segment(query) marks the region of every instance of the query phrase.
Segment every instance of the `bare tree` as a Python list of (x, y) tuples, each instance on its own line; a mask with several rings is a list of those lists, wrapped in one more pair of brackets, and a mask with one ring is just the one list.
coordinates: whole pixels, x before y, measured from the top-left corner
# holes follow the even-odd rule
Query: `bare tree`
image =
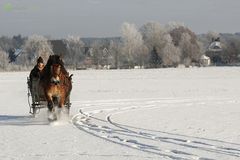
[(142, 36), (134, 24), (126, 23), (127, 22), (123, 23), (121, 30), (122, 34), (123, 42), (123, 52), (126, 56), (127, 58), (127, 62), (129, 67), (134, 65), (133, 62), (135, 57), (137, 53), (139, 48), (143, 45), (143, 41)]

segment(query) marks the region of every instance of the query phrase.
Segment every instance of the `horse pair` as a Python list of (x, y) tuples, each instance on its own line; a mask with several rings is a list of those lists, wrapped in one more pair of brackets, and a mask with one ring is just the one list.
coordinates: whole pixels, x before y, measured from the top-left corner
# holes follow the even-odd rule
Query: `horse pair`
[(53, 114), (55, 110), (55, 105), (56, 105), (61, 109), (68, 112), (69, 114), (69, 108), (70, 100), (69, 102), (70, 94), (70, 93), (72, 89), (72, 75), (69, 75), (64, 66), (64, 64), (60, 56), (58, 55), (50, 55), (48, 60), (47, 63), (43, 69), (40, 74), (40, 79), (39, 84), (43, 91), (45, 96), (45, 98), (48, 104), (49, 116), (49, 120), (56, 120), (57, 118), (56, 114)]

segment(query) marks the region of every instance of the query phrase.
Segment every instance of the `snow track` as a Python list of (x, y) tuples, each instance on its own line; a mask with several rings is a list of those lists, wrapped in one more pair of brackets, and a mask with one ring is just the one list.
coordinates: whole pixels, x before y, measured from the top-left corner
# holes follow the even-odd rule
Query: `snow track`
[(192, 160), (196, 159), (209, 160), (240, 160), (240, 154), (240, 107), (240, 89), (239, 84), (240, 78), (239, 67), (210, 67), (204, 68), (129, 70), (121, 70), (101, 71), (97, 70), (73, 71), (73, 90), (71, 94), (71, 100), (72, 106), (70, 112), (71, 117), (70, 121), (49, 123), (47, 119), (47, 113), (46, 109), (41, 110), (39, 115), (35, 118), (31, 117), (28, 112), (26, 78), (30, 72), (8, 72), (0, 73), (0, 140), (0, 160), (57, 160), (61, 159), (74, 160), (152, 160), (177, 159)]
[(77, 115), (72, 118), (72, 123), (79, 129), (91, 135), (125, 147), (127, 147), (159, 156), (166, 159), (181, 159), (186, 160), (195, 159), (202, 160), (225, 159), (240, 159), (240, 144), (232, 143), (218, 140), (185, 135), (155, 130), (146, 129), (139, 127), (130, 126), (129, 123), (125, 124), (118, 123), (113, 120), (115, 116), (124, 117), (128, 113), (134, 121), (134, 114), (144, 114), (145, 111), (150, 110), (152, 111), (167, 107), (175, 107), (176, 105), (187, 106), (199, 106), (209, 104), (214, 105), (222, 104), (226, 105), (240, 103), (232, 99), (202, 99), (181, 98), (177, 99), (138, 99), (118, 100), (114, 100), (86, 102), (80, 106), (82, 107)]

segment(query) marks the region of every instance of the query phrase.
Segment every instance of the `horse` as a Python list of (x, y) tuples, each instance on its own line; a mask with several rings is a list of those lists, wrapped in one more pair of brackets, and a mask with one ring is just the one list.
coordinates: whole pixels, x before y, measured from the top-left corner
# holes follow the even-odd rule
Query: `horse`
[(69, 103), (69, 99), (72, 88), (72, 75), (69, 76), (69, 74), (66, 70), (64, 66), (64, 64), (60, 56), (58, 55), (50, 55), (46, 65), (45, 66), (42, 71), (40, 77), (40, 83), (39, 83), (43, 90), (47, 103), (47, 105), (49, 113), (49, 120), (56, 120), (57, 116), (54, 111), (55, 111), (55, 105), (63, 111), (67, 111), (68, 115), (69, 113), (69, 108), (65, 107), (65, 103)]

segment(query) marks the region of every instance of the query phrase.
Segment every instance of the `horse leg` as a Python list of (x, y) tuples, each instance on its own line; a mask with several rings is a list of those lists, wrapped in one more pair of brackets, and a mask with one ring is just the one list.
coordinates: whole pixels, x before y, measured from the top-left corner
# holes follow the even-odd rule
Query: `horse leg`
[(65, 96), (62, 96), (60, 99), (59, 103), (59, 107), (61, 110), (61, 111), (64, 115), (68, 115), (69, 113), (68, 109), (69, 108), (65, 107)]
[(48, 119), (49, 121), (53, 121), (56, 120), (56, 116), (53, 112), (54, 104), (52, 97), (50, 94), (47, 94), (46, 98), (48, 103)]
[(50, 113), (51, 111), (52, 113), (54, 105), (53, 100), (51, 95), (47, 94), (46, 99), (47, 97), (47, 104), (48, 102), (47, 106)]

